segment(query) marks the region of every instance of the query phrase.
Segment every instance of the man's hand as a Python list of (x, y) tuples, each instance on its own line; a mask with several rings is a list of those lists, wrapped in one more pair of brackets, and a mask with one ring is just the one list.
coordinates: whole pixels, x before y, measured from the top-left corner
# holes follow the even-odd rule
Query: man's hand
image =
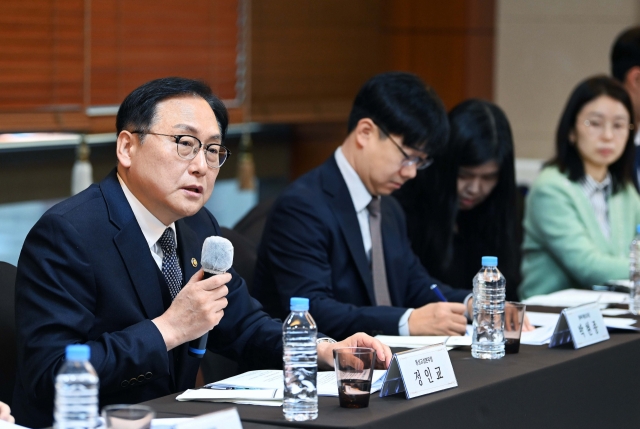
[(422, 307), (415, 309), (411, 314), (408, 321), (409, 327), (409, 331), (411, 335), (465, 335), (467, 322), (465, 315), (465, 306), (460, 303), (439, 302), (428, 304)]
[[(508, 303), (505, 303), (505, 331), (516, 331), (520, 329), (520, 324), (519, 315), (517, 309)], [(522, 327), (522, 331), (526, 332), (534, 330), (536, 328), (530, 323), (525, 311)]]
[(317, 346), (318, 360), (318, 367), (321, 369), (330, 369), (334, 368), (333, 350), (337, 348), (346, 347), (366, 347), (373, 348), (376, 352), (377, 359), (376, 364), (376, 368), (385, 369), (390, 365), (392, 354), (388, 346), (384, 345), (378, 340), (364, 333), (356, 333), (343, 341), (335, 343), (321, 343)]
[(175, 298), (167, 311), (152, 321), (158, 328), (167, 346), (168, 351), (188, 341), (198, 338), (215, 327), (223, 317), (224, 311), (228, 303), (226, 297), (229, 291), (226, 285), (231, 279), (231, 275), (227, 273), (213, 276), (203, 280), (204, 272), (202, 269), (196, 272)]
[(11, 412), (10, 407), (6, 404), (2, 402), (0, 402), (0, 420), (6, 421), (10, 423), (14, 423), (14, 417), (9, 413)]

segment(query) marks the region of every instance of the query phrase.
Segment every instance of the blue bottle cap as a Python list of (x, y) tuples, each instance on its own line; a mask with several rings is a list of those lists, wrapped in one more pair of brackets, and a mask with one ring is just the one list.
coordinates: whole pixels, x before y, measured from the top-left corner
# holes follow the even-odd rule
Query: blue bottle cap
[(71, 361), (85, 361), (89, 360), (90, 356), (90, 349), (88, 345), (80, 344), (75, 344), (73, 345), (68, 345), (66, 348), (66, 360)]
[(482, 266), (497, 266), (498, 264), (498, 258), (494, 256), (483, 256), (481, 262), (482, 262)]
[(640, 234), (640, 225), (639, 223), (636, 227), (636, 233), (639, 234)]
[(308, 311), (309, 307), (309, 300), (308, 298), (296, 297), (292, 297), (290, 300), (290, 310), (293, 311)]

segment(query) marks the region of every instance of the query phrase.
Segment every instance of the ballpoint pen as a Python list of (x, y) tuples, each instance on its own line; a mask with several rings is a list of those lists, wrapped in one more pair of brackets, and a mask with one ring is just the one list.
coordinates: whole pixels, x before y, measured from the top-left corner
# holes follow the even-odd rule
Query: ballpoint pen
[(430, 288), (435, 294), (439, 300), (440, 301), (444, 302), (448, 302), (448, 301), (444, 295), (442, 293), (438, 287), (437, 284), (432, 284), (430, 287)]

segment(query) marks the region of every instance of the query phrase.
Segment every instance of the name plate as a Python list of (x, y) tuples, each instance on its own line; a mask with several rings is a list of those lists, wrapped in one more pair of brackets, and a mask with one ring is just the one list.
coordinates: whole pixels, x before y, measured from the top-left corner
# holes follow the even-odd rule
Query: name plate
[(409, 399), (458, 386), (447, 349), (444, 343), (441, 343), (394, 354), (389, 368), (386, 373), (380, 395), (382, 397), (404, 392), (407, 399)]
[(598, 303), (590, 303), (579, 306), (564, 309), (561, 313), (549, 344), (549, 348), (572, 342), (575, 350), (577, 349), (610, 339), (609, 334), (600, 311)]

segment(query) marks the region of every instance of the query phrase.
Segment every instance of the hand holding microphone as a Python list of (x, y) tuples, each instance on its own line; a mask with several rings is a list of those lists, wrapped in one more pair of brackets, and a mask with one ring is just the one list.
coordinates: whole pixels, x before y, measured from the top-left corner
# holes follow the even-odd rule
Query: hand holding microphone
[[(226, 285), (231, 279), (231, 275), (224, 273), (232, 266), (233, 254), (233, 247), (229, 241), (224, 238), (216, 236), (207, 238), (204, 243), (201, 258), (201, 263), (203, 270), (195, 273), (174, 299), (170, 307), (161, 315), (152, 320), (160, 332), (169, 351), (189, 340), (189, 354), (196, 357), (202, 357), (206, 348), (206, 343), (209, 331), (218, 324), (223, 317), (227, 302), (228, 289)], [(199, 335), (203, 335), (200, 339), (192, 340)]]
[[(204, 272), (204, 279), (224, 273), (231, 268), (233, 261), (233, 247), (230, 241), (220, 236), (211, 236), (204, 240), (201, 256), (201, 262)], [(197, 357), (201, 358), (205, 355), (208, 332), (199, 338), (189, 342), (188, 354), (193, 357)]]

